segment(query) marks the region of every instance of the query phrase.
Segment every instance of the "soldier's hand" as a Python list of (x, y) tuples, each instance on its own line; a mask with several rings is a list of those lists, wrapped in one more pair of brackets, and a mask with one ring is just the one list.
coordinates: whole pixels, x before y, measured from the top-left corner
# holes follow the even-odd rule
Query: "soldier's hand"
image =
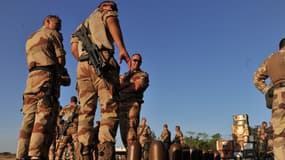
[(120, 52), (119, 59), (119, 63), (121, 64), (123, 59), (124, 61), (125, 59), (125, 61), (128, 65), (129, 69), (131, 64), (131, 63), (129, 55), (125, 50), (124, 52)]

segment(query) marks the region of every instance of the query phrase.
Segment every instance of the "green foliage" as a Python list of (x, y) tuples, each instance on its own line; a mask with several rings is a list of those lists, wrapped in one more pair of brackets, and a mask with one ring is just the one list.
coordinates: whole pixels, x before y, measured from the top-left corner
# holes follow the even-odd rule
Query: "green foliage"
[(210, 136), (206, 133), (197, 133), (190, 131), (189, 131), (186, 133), (190, 136), (185, 136), (185, 143), (189, 146), (193, 148), (199, 149), (207, 151), (208, 150), (216, 150), (216, 141), (219, 139), (221, 139), (221, 134), (217, 133), (211, 136)]

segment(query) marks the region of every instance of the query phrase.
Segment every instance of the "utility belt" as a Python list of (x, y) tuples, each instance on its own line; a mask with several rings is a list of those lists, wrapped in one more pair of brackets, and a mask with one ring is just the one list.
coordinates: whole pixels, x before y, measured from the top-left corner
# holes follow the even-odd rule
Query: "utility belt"
[(38, 70), (42, 70), (50, 72), (52, 72), (56, 71), (56, 66), (54, 65), (49, 65), (47, 66), (35, 66), (30, 69), (29, 68), (29, 72), (35, 71)]

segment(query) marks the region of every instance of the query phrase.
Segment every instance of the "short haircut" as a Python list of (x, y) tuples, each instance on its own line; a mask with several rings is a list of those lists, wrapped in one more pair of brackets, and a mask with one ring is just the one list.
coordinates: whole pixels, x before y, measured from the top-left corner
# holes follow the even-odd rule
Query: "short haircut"
[(113, 4), (112, 9), (114, 11), (118, 11), (117, 4), (113, 1), (107, 0), (102, 2), (98, 5), (98, 9), (99, 8), (105, 4), (106, 3), (112, 3)]
[(279, 49), (283, 48), (285, 45), (285, 38), (283, 38), (282, 40), (281, 38), (279, 45)]
[(50, 20), (51, 19), (56, 19), (60, 22), (58, 23), (61, 23), (61, 19), (56, 15), (49, 15), (45, 17), (43, 21), (43, 26), (45, 23), (45, 22)]
[(176, 125), (176, 128), (180, 130), (180, 126)]
[(77, 103), (77, 97), (76, 96), (73, 96), (70, 98), (70, 102), (74, 102)]

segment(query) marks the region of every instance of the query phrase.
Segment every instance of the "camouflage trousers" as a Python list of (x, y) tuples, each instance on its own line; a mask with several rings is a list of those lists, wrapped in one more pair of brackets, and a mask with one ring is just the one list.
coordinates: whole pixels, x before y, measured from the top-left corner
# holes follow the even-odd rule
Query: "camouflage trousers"
[(273, 128), (273, 147), (274, 159), (277, 160), (284, 160), (285, 158), (285, 87), (279, 87), (281, 88), (276, 88), (274, 91), (273, 101), (272, 110), (271, 124)]
[[(100, 127), (98, 136), (100, 144), (108, 143), (109, 144), (115, 144), (115, 138), (117, 130), (118, 122), (118, 112), (117, 114), (118, 106), (118, 96), (117, 89), (119, 82), (119, 69), (110, 69), (107, 74), (110, 77), (106, 77), (106, 81), (96, 75), (94, 67), (86, 62), (79, 62), (77, 69), (77, 80), (78, 94), (80, 105), (78, 120), (78, 138), (80, 145), (83, 145), (83, 150), (87, 150), (86, 154), (92, 156), (88, 148), (92, 148), (92, 138), (93, 133), (92, 133), (94, 122), (94, 118), (97, 106), (98, 99), (100, 98), (100, 111), (101, 109), (100, 118)], [(103, 157), (107, 157), (110, 155), (105, 154), (101, 154)], [(100, 159), (100, 153), (98, 158)], [(114, 150), (111, 152), (114, 153)], [(106, 160), (109, 158), (105, 158)]]
[(121, 138), (124, 145), (127, 148), (128, 145), (137, 140), (137, 128), (139, 124), (141, 105), (141, 104), (137, 102), (132, 102), (130, 99), (130, 102), (121, 102), (119, 108), (119, 122)]
[(24, 115), (20, 129), (16, 154), (16, 158), (19, 159), (23, 158), (25, 159), (29, 157), (40, 157), (43, 159), (48, 159), (48, 154), (50, 144), (51, 145), (55, 129), (56, 123), (56, 118), (58, 114), (58, 109), (59, 104), (58, 102), (54, 103), (53, 107), (46, 105), (43, 101), (43, 99), (35, 95), (29, 94), (24, 94), (23, 99), (23, 106), (22, 111)]
[(73, 157), (74, 152), (70, 152), (72, 151), (76, 149), (77, 149), (78, 145), (78, 143), (77, 134), (75, 133), (73, 134), (69, 134), (61, 136), (60, 137), (58, 140), (58, 143), (56, 144), (55, 155), (55, 160), (58, 160), (63, 159), (65, 150), (68, 149), (69, 149), (69, 155)]

